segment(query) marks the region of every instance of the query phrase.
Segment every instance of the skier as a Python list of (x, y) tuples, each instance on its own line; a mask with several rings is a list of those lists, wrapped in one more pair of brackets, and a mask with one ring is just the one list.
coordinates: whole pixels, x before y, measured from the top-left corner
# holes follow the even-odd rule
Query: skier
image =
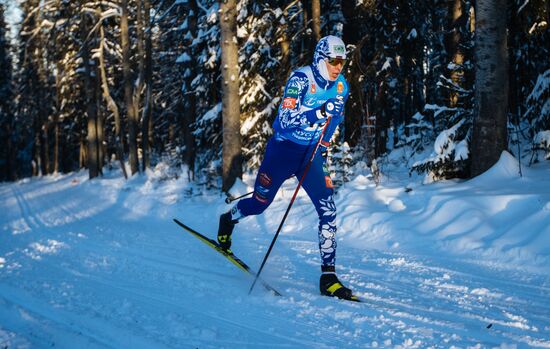
[[(301, 179), (310, 156), (322, 133), (323, 128), (326, 127), (319, 149), (303, 182), (303, 187), (316, 208), (319, 218), (319, 245), (322, 263), (321, 267), (320, 288), (321, 294), (346, 299), (353, 299), (352, 291), (342, 285), (335, 274), (336, 230), (336, 209), (333, 197), (333, 186), (325, 164), (326, 148), (336, 128), (343, 120), (344, 105), (349, 95), (347, 82), (341, 74), (346, 58), (346, 50), (344, 42), (336, 36), (326, 36), (319, 41), (316, 47), (312, 64), (295, 70), (291, 75), (286, 85), (282, 102), (279, 107), (277, 116), (273, 124), (274, 134), (268, 142), (262, 163), (257, 174), (253, 196), (239, 201), (231, 210), (221, 215), (219, 220), (218, 243), (224, 249), (229, 251), (231, 244), (231, 236), (235, 225), (243, 217), (260, 214), (270, 205), (282, 183), (293, 175)], [(325, 126), (329, 114), (331, 118), (329, 124)]]

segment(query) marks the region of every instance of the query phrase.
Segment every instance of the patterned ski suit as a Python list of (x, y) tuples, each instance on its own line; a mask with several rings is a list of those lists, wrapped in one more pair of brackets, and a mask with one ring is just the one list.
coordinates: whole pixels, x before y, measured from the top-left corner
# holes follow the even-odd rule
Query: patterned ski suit
[[(294, 174), (299, 180), (302, 176), (307, 162), (324, 128), (318, 124), (312, 125), (319, 120), (321, 106), (329, 99), (339, 96), (346, 101), (349, 94), (348, 85), (344, 77), (340, 74), (336, 81), (327, 81), (319, 73), (314, 64), (294, 71), (290, 77), (285, 88), (283, 100), (279, 108), (277, 117), (273, 124), (274, 134), (268, 143), (263, 161), (260, 167), (255, 183), (253, 197), (239, 201), (234, 209), (241, 216), (257, 215), (261, 213), (269, 206), (283, 182)], [(319, 246), (323, 266), (334, 266), (336, 247), (336, 209), (333, 197), (333, 186), (319, 149), (315, 156), (311, 166), (303, 182), (303, 187), (314, 205), (319, 217)], [(320, 148), (327, 146), (336, 128), (343, 121), (343, 114), (333, 116), (325, 132)]]

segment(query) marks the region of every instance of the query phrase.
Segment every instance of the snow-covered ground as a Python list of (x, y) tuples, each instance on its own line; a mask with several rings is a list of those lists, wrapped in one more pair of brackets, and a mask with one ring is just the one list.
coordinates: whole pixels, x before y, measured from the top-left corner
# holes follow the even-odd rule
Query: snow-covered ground
[[(202, 348), (518, 348), (533, 347), (550, 348), (550, 162), (523, 169), (523, 177), (518, 176), (517, 162), (505, 153), (498, 164), (484, 175), (469, 181), (452, 181), (424, 184), (420, 178), (409, 178), (388, 166), (378, 187), (369, 175), (359, 175), (337, 193), (339, 234), (337, 259), (339, 275), (366, 303), (351, 303), (318, 295), (319, 262), (315, 211), (304, 194), (299, 195), (262, 275), (264, 279), (285, 295), (277, 298), (257, 285), (252, 296), (247, 295), (252, 279), (171, 221), (175, 217), (211, 237), (216, 233), (218, 215), (228, 209), (223, 197), (188, 184), (185, 179), (161, 180), (161, 170), (124, 181), (116, 170), (99, 179), (88, 181), (86, 172), (0, 184), (0, 348)], [(234, 238), (234, 252), (257, 270), (297, 183), (290, 179), (265, 214), (239, 222)], [(254, 181), (250, 175), (234, 190), (245, 192)]]

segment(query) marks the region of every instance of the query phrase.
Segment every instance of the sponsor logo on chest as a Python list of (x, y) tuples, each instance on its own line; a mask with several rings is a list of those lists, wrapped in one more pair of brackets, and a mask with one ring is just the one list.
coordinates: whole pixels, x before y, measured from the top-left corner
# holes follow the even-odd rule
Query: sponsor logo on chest
[(337, 85), (337, 92), (338, 94), (342, 94), (344, 90), (344, 85), (342, 81), (339, 81)]

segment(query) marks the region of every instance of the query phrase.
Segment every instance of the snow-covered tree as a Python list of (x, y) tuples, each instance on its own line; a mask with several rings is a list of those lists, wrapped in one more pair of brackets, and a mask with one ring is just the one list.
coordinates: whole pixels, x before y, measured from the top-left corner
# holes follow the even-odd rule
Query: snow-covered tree
[(285, 38), (295, 35), (295, 26), (299, 25), (289, 14), (296, 10), (294, 5), (288, 8), (282, 8), (266, 3), (262, 4), (252, 1), (241, 1), (239, 9), (238, 26), (240, 78), (241, 82), (240, 91), (240, 100), (242, 117), (241, 134), (243, 138), (243, 153), (246, 162), (245, 169), (253, 169), (259, 167), (267, 140), (272, 134), (271, 125), (280, 101), (280, 95), (287, 76), (292, 68), (291, 64), (297, 57), (285, 57), (290, 49)]
[(439, 133), (434, 143), (434, 149), (430, 156), (422, 160), (415, 162), (412, 166), (411, 171), (416, 171), (420, 173), (424, 172), (428, 174), (431, 179), (435, 180), (447, 178), (466, 177), (466, 161), (469, 157), (468, 145), (467, 140), (471, 137), (468, 133), (470, 129), (466, 124), (466, 119), (460, 117), (460, 121), (448, 129), (446, 129)]
[(527, 100), (529, 107), (525, 114), (530, 126), (530, 131), (532, 139), (534, 155), (536, 156), (539, 149), (545, 151), (545, 158), (550, 161), (550, 68), (538, 77), (535, 85), (532, 91), (527, 98)]
[(433, 7), (429, 12), (426, 44), (426, 67), (428, 71), (426, 75), (426, 105), (406, 124), (406, 134), (402, 136), (401, 144), (411, 146), (413, 151), (412, 156), (418, 158), (424, 151), (425, 157), (411, 164), (411, 171), (427, 172), (434, 178), (466, 177), (469, 154), (469, 138), (473, 115), (473, 69), (471, 49), (473, 45), (472, 26), (472, 6), (469, 1), (456, 0), (447, 2), (434, 0)]
[(510, 111), (514, 117), (510, 120), (516, 124), (520, 123), (526, 110), (530, 108), (528, 96), (532, 91), (538, 76), (550, 68), (550, 63), (548, 59), (550, 52), (550, 31), (548, 30), (550, 9), (546, 0), (515, 0), (510, 2), (509, 13), (508, 37), (510, 64)]
[[(184, 142), (180, 143), (186, 152), (191, 148), (190, 141), (196, 152), (191, 165), (198, 181), (212, 183), (211, 175), (220, 176), (221, 170), (220, 163), (222, 147), (221, 101), (219, 80), (220, 74), (220, 57), (219, 42), (220, 34), (218, 22), (218, 16), (219, 4), (212, 0), (196, 2), (190, 0), (188, 10), (181, 27), (186, 44), (175, 62), (180, 62), (183, 75), (183, 82), (180, 86), (180, 90), (184, 97), (181, 110), (173, 110), (182, 114), (184, 125), (182, 133), (187, 136)], [(167, 100), (173, 96), (166, 96)], [(212, 170), (214, 164), (216, 169)], [(177, 126), (182, 125), (176, 122)]]
[(353, 159), (351, 154), (351, 150), (347, 142), (342, 141), (340, 136), (335, 134), (336, 138), (340, 138), (339, 141), (332, 142), (330, 149), (328, 161), (329, 168), (328, 169), (331, 175), (333, 184), (336, 190), (344, 185), (344, 183), (351, 181), (354, 174), (352, 170), (353, 163)]
[[(188, 178), (218, 188), (222, 172), (222, 108), (223, 90), (220, 31), (220, 2), (213, 0), (129, 0), (122, 2), (86, 0), (21, 0), (23, 19), (16, 47), (13, 98), (2, 98), (1, 103), (14, 102), (11, 125), (4, 116), (0, 121), (4, 134), (11, 133), (12, 146), (3, 145), (0, 154), (12, 153), (16, 176), (38, 175), (89, 167), (91, 177), (98, 176), (111, 159), (119, 161), (123, 170), (128, 159), (133, 173), (140, 161), (143, 170), (161, 160), (176, 168), (187, 168)], [(368, 163), (396, 148), (409, 147), (411, 170), (431, 172), (434, 178), (465, 176), (474, 156), (488, 149), (472, 151), (474, 102), (481, 103), (481, 96), (474, 95), (473, 60), (475, 16), (474, 5), (485, 3), (471, 0), (431, 0), (424, 2), (409, 0), (316, 1), (276, 0), (263, 1), (235, 0), (238, 77), (242, 171), (254, 171), (260, 164), (280, 100), (282, 89), (291, 71), (310, 62), (317, 37), (330, 34), (341, 35), (348, 46), (350, 54), (345, 70), (351, 93), (340, 140), (348, 143), (354, 160)], [(508, 123), (512, 143), (528, 139), (536, 149), (548, 145), (547, 86), (549, 43), (547, 0), (513, 0), (497, 15), (507, 20), (510, 87)]]
[(14, 116), (12, 68), (11, 47), (9, 41), (8, 32), (9, 28), (6, 25), (4, 18), (4, 5), (0, 3), (0, 181), (15, 179), (15, 157), (16, 153), (14, 129)]

